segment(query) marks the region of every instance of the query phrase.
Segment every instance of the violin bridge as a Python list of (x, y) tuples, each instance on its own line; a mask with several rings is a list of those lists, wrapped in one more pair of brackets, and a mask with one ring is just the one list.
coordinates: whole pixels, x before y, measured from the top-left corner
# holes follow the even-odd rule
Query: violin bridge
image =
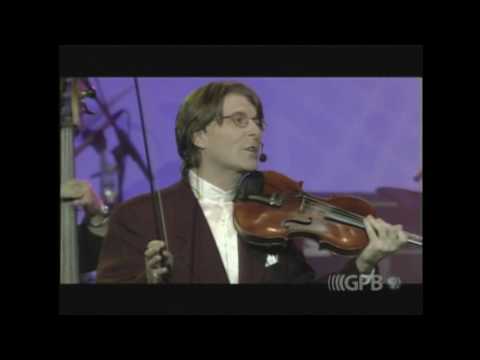
[(300, 212), (304, 212), (305, 198), (306, 197), (302, 196), (302, 199), (299, 210)]

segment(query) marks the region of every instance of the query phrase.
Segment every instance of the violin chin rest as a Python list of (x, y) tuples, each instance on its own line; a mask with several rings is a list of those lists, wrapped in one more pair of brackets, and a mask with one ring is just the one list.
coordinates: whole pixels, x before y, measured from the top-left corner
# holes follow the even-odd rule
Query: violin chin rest
[(248, 195), (260, 195), (263, 193), (264, 183), (264, 176), (262, 172), (258, 171), (254, 171), (250, 172), (243, 174), (238, 183), (236, 191), (235, 200), (248, 200)]

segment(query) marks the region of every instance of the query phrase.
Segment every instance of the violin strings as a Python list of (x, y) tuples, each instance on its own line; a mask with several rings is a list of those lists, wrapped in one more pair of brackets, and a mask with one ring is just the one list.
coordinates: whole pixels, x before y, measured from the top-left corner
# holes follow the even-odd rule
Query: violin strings
[(362, 217), (347, 211), (324, 202), (314, 198), (312, 198), (305, 194), (302, 194), (302, 199), (306, 205), (310, 206), (310, 208), (324, 210), (328, 211), (329, 210), (334, 212), (332, 217), (337, 213), (337, 219), (341, 219), (349, 223), (359, 226), (363, 227), (363, 219)]
[[(359, 227), (363, 229), (365, 228), (363, 222), (358, 221), (349, 217), (330, 211), (329, 212), (327, 218), (340, 221), (351, 225)], [(318, 205), (313, 202), (310, 202), (309, 207), (315, 209), (319, 209), (324, 210), (326, 206), (318, 204), (320, 205)]]
[(326, 203), (321, 201), (314, 200), (310, 198), (306, 197), (307, 201), (307, 204), (314, 204), (320, 207), (320, 208), (324, 208), (332, 211), (339, 215), (343, 216), (343, 217), (351, 219), (353, 221), (363, 222), (363, 217), (332, 205)]
[[(363, 216), (358, 215), (351, 212), (337, 207), (320, 200), (314, 198), (307, 195), (303, 195), (303, 198), (307, 200), (306, 204), (315, 209), (328, 210), (332, 211), (329, 216), (332, 219), (337, 220), (365, 229), (365, 226), (363, 222)], [(420, 243), (423, 239), (423, 237), (406, 231), (404, 231), (408, 238), (409, 238), (409, 242), (413, 243), (417, 245), (422, 245)]]
[(360, 220), (363, 220), (364, 217), (346, 210), (335, 206), (328, 203), (327, 202), (316, 199), (307, 195), (303, 195), (306, 199), (311, 201), (312, 203), (316, 203), (321, 204), (325, 207), (336, 211), (352, 218)]

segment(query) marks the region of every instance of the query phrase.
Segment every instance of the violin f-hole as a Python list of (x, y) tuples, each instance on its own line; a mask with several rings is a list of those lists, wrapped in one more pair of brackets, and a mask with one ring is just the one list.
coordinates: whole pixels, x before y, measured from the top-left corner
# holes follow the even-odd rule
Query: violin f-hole
[(303, 225), (311, 225), (313, 220), (312, 219), (311, 217), (307, 217), (309, 218), (301, 219), (287, 219), (283, 221), (281, 225), (285, 228), (288, 229), (290, 228), (289, 223), (291, 223)]

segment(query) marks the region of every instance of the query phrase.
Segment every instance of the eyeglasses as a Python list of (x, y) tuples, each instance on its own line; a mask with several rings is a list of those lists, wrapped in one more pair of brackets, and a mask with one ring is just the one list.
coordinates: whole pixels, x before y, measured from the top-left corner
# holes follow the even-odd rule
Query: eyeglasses
[(249, 122), (250, 119), (254, 121), (257, 126), (262, 130), (264, 130), (264, 121), (256, 117), (251, 118), (247, 116), (248, 115), (242, 112), (237, 112), (230, 115), (221, 117), (223, 119), (231, 119), (235, 125), (239, 127), (240, 128), (244, 128), (248, 126)]

